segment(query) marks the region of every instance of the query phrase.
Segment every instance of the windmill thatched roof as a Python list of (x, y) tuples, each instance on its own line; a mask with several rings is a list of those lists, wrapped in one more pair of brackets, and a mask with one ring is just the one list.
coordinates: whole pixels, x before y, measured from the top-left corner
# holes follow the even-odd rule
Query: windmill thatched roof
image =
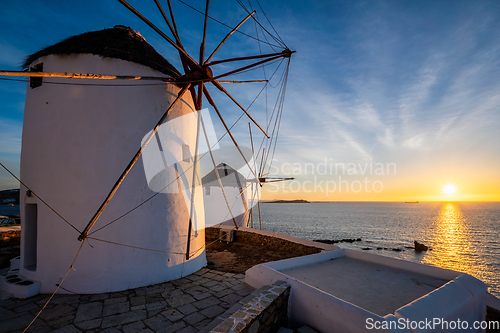
[(121, 26), (116, 26), (113, 28), (88, 32), (68, 38), (56, 44), (41, 50), (27, 57), (23, 65), (23, 69), (28, 69), (29, 65), (42, 56), (53, 55), (88, 54), (98, 55), (102, 57), (120, 59), (137, 63), (147, 66), (168, 75), (175, 77), (180, 76), (180, 73), (150, 45), (145, 40), (140, 34), (129, 27)]
[[(230, 166), (224, 163), (220, 163), (217, 167), (217, 170), (223, 186), (240, 187), (244, 186), (246, 182), (246, 178), (242, 174), (235, 170)], [(204, 187), (215, 186), (219, 186), (218, 180), (216, 175), (215, 170), (213, 170), (202, 178), (202, 183)]]

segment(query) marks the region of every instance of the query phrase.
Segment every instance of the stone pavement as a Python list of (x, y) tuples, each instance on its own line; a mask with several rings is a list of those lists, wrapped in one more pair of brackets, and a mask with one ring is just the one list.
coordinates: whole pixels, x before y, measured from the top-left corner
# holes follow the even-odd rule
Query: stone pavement
[[(143, 332), (207, 332), (239, 309), (255, 290), (243, 282), (244, 275), (227, 273), (204, 268), (195, 273), (180, 279), (156, 285), (118, 292), (88, 295), (56, 295), (27, 332), (55, 332), (59, 333), (88, 332), (124, 333)], [(22, 332), (32, 320), (51, 295), (39, 295), (25, 300), (13, 298), (0, 301), (0, 332)]]

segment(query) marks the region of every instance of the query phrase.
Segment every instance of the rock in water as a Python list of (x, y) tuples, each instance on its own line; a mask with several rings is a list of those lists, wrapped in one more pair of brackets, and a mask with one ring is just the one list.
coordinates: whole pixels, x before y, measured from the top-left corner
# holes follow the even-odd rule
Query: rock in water
[(428, 251), (426, 250), (428, 250), (428, 246), (427, 246), (423, 244), (418, 242), (419, 241), (414, 240), (414, 248), (416, 252)]

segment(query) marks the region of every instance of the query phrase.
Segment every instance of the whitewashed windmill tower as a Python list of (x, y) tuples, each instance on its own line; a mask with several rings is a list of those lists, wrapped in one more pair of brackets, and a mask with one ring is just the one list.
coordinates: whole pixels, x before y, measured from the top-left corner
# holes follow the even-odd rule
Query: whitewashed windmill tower
[[(200, 112), (204, 98), (212, 106), (239, 154), (251, 171), (257, 185), (265, 179), (257, 175), (240, 148), (205, 85), (213, 85), (255, 124), (269, 140), (267, 148), (276, 143), (275, 127), (281, 116), (290, 58), (294, 51), (290, 51), (279, 36), (274, 36), (259, 23), (260, 29), (274, 40), (269, 45), (274, 52), (219, 60), (212, 60), (226, 41), (241, 25), (255, 14), (242, 7), (249, 14), (228, 33), (209, 56), (205, 55), (209, 2), (206, 2), (202, 43), (198, 60), (194, 60), (184, 49), (174, 19), (171, 3), (167, 0), (170, 18), (166, 15), (159, 2), (155, 2), (169, 28), (173, 40), (124, 0), (117, 0), (148, 25), (179, 52), (184, 74), (180, 73), (150, 46), (139, 33), (122, 26), (75, 36), (31, 55), (25, 62), (26, 72), (0, 70), (2, 76), (30, 76), (27, 90), (21, 154), (21, 214), (23, 223), (19, 277), (41, 282), (41, 292), (52, 292), (64, 284), (58, 292), (95, 293), (122, 290), (170, 280), (192, 273), (205, 265), (203, 193), (199, 167), (200, 145), (204, 135), (209, 142)], [(270, 117), (267, 127), (274, 128), (270, 137), (248, 112), (221, 84), (228, 83), (265, 82), (264, 89), (270, 80), (223, 81), (225, 77), (246, 72), (274, 62), (279, 63), (271, 78), (284, 61), (278, 96), (278, 112)], [(216, 75), (211, 71), (214, 66), (226, 71)], [(246, 63), (228, 71), (227, 65)], [(215, 170), (216, 166), (212, 152), (208, 149)], [(149, 159), (154, 154), (161, 159)]]
[[(23, 130), (21, 164), (21, 179), (63, 217), (82, 231), (140, 145), (143, 138), (153, 127), (177, 96), (180, 88), (173, 84), (154, 84), (150, 81), (82, 80), (69, 81), (62, 78), (32, 78), (27, 91)], [(112, 224), (91, 235), (96, 238), (116, 243), (174, 253), (158, 253), (89, 239), (90, 247), (84, 247), (74, 267), (78, 273), (70, 275), (65, 283), (65, 289), (79, 293), (94, 293), (132, 288), (167, 281), (196, 271), (206, 264), (204, 250), (199, 251), (187, 261), (185, 256), (189, 217), (189, 211), (181, 192), (176, 193), (162, 193)], [(103, 73), (122, 75), (179, 77), (179, 73), (136, 32), (126, 27), (116, 27), (73, 37), (38, 52), (28, 58), (26, 65), (35, 70), (47, 72)], [(23, 225), (20, 275), (41, 282), (41, 292), (52, 292), (81, 245), (74, 241), (80, 234), (25, 189), (21, 188), (21, 210)], [(144, 170), (139, 163), (126, 177), (95, 226), (96, 230), (139, 205), (154, 193), (149, 189)], [(194, 108), (191, 97), (187, 95), (171, 112), (168, 119), (189, 115), (181, 119), (192, 119), (193, 123), (186, 123), (179, 138), (194, 153), (196, 134), (196, 117), (192, 116)], [(201, 229), (191, 241), (192, 249), (203, 248), (204, 235)], [(197, 199), (198, 206), (198, 218), (203, 219), (203, 202)], [(189, 164), (181, 158), (179, 163)]]

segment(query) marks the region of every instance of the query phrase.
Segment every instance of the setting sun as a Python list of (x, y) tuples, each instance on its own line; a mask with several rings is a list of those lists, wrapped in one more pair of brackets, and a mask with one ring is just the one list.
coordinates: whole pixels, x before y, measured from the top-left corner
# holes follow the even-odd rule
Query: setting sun
[(449, 184), (445, 186), (444, 186), (443, 190), (446, 194), (451, 195), (456, 192), (456, 187), (453, 185)]

